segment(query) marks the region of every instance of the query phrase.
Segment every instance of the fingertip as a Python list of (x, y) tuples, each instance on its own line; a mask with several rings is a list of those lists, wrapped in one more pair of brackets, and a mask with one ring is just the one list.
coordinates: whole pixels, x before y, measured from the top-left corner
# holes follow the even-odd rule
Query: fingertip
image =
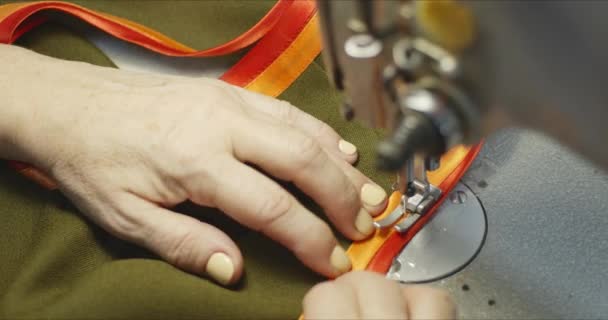
[(340, 152), (343, 159), (352, 164), (353, 163), (357, 160), (358, 156), (358, 154), (357, 147), (353, 144), (343, 139), (340, 139), (338, 143), (338, 149)]
[(229, 256), (222, 252), (217, 252), (212, 254), (207, 262), (205, 270), (208, 276), (215, 280), (217, 282), (222, 285), (226, 285), (231, 284), (234, 280), (235, 268), (234, 264)]
[(364, 204), (364, 208), (368, 210), (369, 214), (373, 217), (376, 217), (380, 215), (384, 212), (388, 205), (388, 200), (389, 199), (385, 200), (379, 205), (373, 207), (365, 206)]
[(381, 213), (386, 206), (388, 199), (386, 191), (381, 187), (373, 183), (368, 182), (363, 185), (361, 189), (361, 200), (363, 205), (369, 212), (372, 216), (376, 216)]
[(210, 255), (205, 267), (204, 271), (207, 276), (221, 285), (228, 286), (235, 284), (240, 280), (243, 272), (243, 260), (239, 252), (235, 253), (228, 253), (219, 251)]
[(140, 232), (121, 232), (113, 230), (116, 234), (124, 234), (123, 238), (137, 243), (152, 251), (177, 268), (187, 272), (201, 276), (206, 276), (223, 285), (233, 284), (239, 280), (243, 272), (243, 258), (238, 247), (229, 236), (215, 226), (200, 221), (192, 217), (180, 214), (133, 196), (129, 196), (121, 208), (123, 215), (129, 214), (130, 219), (136, 224), (138, 228), (130, 228)]
[(407, 302), (410, 318), (423, 319), (456, 319), (458, 312), (456, 304), (450, 294), (446, 291), (441, 289), (420, 285), (414, 285), (410, 286), (402, 286), (402, 294)]
[(373, 220), (370, 214), (365, 208), (361, 208), (358, 213), (355, 219), (355, 227), (361, 235), (361, 239), (356, 240), (361, 240), (366, 238), (370, 236), (375, 230), (373, 224)]
[(195, 267), (198, 269), (198, 274), (205, 276), (210, 279), (223, 286), (229, 286), (238, 282), (242, 276), (243, 270), (243, 259), (240, 250), (232, 240), (223, 232), (210, 225), (203, 224), (200, 231), (204, 238), (198, 238), (205, 241), (205, 245), (198, 248), (192, 254), (199, 257), (193, 257), (191, 264), (189, 265), (187, 257), (182, 257), (185, 264), (181, 266), (186, 270)]
[(305, 228), (308, 232), (303, 236), (298, 238), (301, 240), (292, 249), (298, 259), (315, 271), (329, 278), (335, 278), (349, 271), (352, 267), (351, 261), (346, 252), (338, 243), (329, 226), (323, 222), (319, 220), (320, 226), (311, 228)]
[(230, 282), (228, 283), (231, 285), (236, 283), (240, 281), (244, 272), (244, 264), (242, 256), (238, 250), (237, 251), (238, 255), (234, 256), (231, 256), (231, 261), (233, 262), (234, 266), (234, 272)]
[(330, 262), (334, 270), (334, 277), (337, 277), (351, 270), (352, 266), (350, 259), (343, 248), (339, 245), (336, 245), (332, 251), (330, 258)]

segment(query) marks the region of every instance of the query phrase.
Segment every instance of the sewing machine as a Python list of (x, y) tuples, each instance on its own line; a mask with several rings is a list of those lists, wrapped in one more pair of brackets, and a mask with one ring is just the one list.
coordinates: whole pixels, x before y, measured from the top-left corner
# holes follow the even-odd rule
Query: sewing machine
[[(602, 165), (608, 165), (608, 150), (602, 146), (608, 132), (604, 123), (608, 117), (605, 99), (594, 90), (599, 83), (589, 78), (596, 59), (582, 65), (591, 52), (602, 53), (606, 46), (599, 44), (591, 50), (593, 35), (608, 27), (598, 12), (608, 12), (606, 4), (549, 2), (366, 1), (318, 1), (324, 44), (324, 61), (334, 85), (345, 94), (342, 115), (373, 127), (387, 129), (387, 139), (377, 147), (378, 167), (398, 173), (396, 188), (403, 194), (401, 207), (375, 224), (378, 229), (393, 228), (403, 233), (437, 201), (442, 191), (427, 180), (427, 173), (439, 169), (439, 157), (456, 145), (477, 143), (482, 137), (512, 125), (529, 126), (550, 134)], [(603, 270), (608, 266), (608, 243), (601, 226), (608, 222), (607, 212), (608, 179), (596, 169), (570, 155), (544, 138), (529, 132), (503, 130), (489, 139), (489, 145), (465, 178), (451, 193), (431, 222), (427, 224), (394, 260), (386, 277), (405, 282), (434, 282), (451, 290), (463, 306), (462, 317), (595, 317), (608, 313), (608, 281)], [(570, 212), (586, 210), (584, 219), (573, 219)], [(558, 234), (582, 245), (561, 244)], [(551, 25), (554, 32), (535, 24), (541, 18), (543, 25)], [(556, 296), (538, 289), (551, 287)], [(541, 262), (537, 258), (553, 261), (554, 266)], [(479, 254), (485, 240), (487, 254)], [(529, 301), (513, 292), (528, 296)], [(500, 200), (513, 202), (505, 205)]]
[[(578, 92), (604, 84), (606, 73), (598, 72), (592, 77), (563, 77), (544, 65), (564, 56), (570, 61), (587, 61), (580, 51), (590, 39), (559, 30), (563, 37), (539, 37), (537, 33), (521, 33), (522, 29), (534, 27), (540, 9), (547, 25), (556, 27), (564, 9), (583, 31), (607, 23), (607, 19), (588, 19), (608, 12), (608, 5), (595, 1), (578, 6), (564, 1), (485, 1), (465, 2), (474, 24), (470, 47), (455, 54), (443, 45), (415, 30), (410, 31), (425, 40), (419, 42), (401, 41), (409, 35), (402, 28), (388, 40), (380, 36), (394, 22), (416, 19), (415, 11), (404, 2), (374, 1), (320, 1), (319, 7), (325, 40), (326, 67), (338, 88), (343, 89), (348, 103), (343, 114), (374, 127), (386, 128), (389, 133), (382, 160), (388, 169), (399, 169), (401, 191), (413, 181), (424, 182), (425, 169), (435, 169), (437, 156), (454, 144), (471, 143), (508, 124), (508, 118), (520, 125), (537, 127), (555, 136), (600, 163), (606, 164), (608, 156), (602, 142), (608, 135), (608, 127), (603, 124), (608, 115), (600, 94), (584, 96)], [(404, 251), (402, 256), (417, 259), (414, 268), (405, 260), (401, 264), (414, 282), (426, 281), (449, 290), (457, 301), (461, 318), (599, 318), (608, 314), (608, 280), (604, 272), (608, 267), (608, 240), (604, 234), (608, 221), (608, 177), (598, 169), (544, 136), (526, 130), (504, 129), (487, 136), (484, 147), (474, 163), (436, 217)], [(449, 102), (436, 107), (446, 113), (430, 113), (442, 123), (451, 124), (445, 132), (433, 136), (433, 123), (422, 126), (424, 135), (412, 140), (391, 137), (404, 121), (404, 114), (389, 97), (385, 97), (384, 67), (393, 64), (393, 48), (414, 52), (421, 50), (431, 55), (422, 59), (405, 56), (398, 63), (409, 69), (416, 60), (427, 63), (444, 59), (443, 67), (414, 74), (438, 76), (462, 92), (464, 104)], [(119, 67), (128, 70), (197, 76), (220, 74), (231, 63), (220, 57), (204, 63), (194, 59), (170, 59), (115, 40), (95, 30), (86, 30), (87, 37)], [(589, 65), (563, 63), (560, 75), (589, 73)], [(435, 82), (420, 86), (420, 100), (435, 101), (430, 93), (438, 90)], [(546, 94), (551, 105), (530, 105), (539, 99), (527, 97), (523, 93)], [(405, 114), (419, 112), (414, 117), (422, 125), (430, 110), (406, 108)], [(443, 240), (442, 231), (451, 224), (453, 232), (465, 238), (450, 236)], [(388, 72), (389, 83), (397, 88), (401, 80)], [(606, 57), (604, 44), (599, 43), (595, 53), (601, 57)], [(415, 195), (423, 195), (430, 187), (415, 189)], [(556, 82), (569, 90), (555, 91)], [(379, 20), (379, 9), (389, 15)], [(353, 36), (351, 44), (347, 53), (345, 43)], [(566, 81), (584, 82), (577, 87)], [(466, 44), (466, 36), (454, 46)], [(459, 218), (450, 221), (448, 211)], [(458, 26), (447, 29), (462, 33)], [(408, 91), (397, 91), (404, 98)], [(560, 56), (551, 51), (560, 49)]]

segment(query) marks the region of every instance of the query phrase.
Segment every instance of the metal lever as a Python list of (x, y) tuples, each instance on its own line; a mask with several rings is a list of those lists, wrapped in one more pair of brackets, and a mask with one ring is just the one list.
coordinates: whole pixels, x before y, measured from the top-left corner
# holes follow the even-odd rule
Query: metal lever
[(373, 223), (375, 227), (381, 229), (388, 228), (404, 217), (403, 221), (399, 222), (395, 227), (398, 232), (402, 233), (408, 230), (421, 216), (425, 214), (438, 199), (441, 194), (441, 190), (429, 183), (426, 174), (427, 170), (434, 170), (438, 168), (438, 160), (433, 158), (425, 158), (419, 155), (416, 155), (406, 162), (405, 169), (400, 177), (400, 188), (403, 195), (401, 207), (396, 209), (386, 217)]
[(392, 211), (389, 215), (382, 219), (377, 221), (374, 221), (373, 226), (379, 229), (383, 229), (387, 228), (391, 226), (404, 216), (404, 212), (401, 206), (399, 206)]

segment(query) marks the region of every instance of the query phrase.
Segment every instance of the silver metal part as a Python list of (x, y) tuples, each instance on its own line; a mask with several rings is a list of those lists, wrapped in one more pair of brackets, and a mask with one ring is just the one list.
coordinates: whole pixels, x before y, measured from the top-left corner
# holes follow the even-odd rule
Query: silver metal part
[[(344, 98), (349, 108), (345, 114), (359, 120), (372, 127), (389, 129), (389, 139), (378, 148), (379, 165), (385, 169), (396, 170), (405, 163), (410, 156), (420, 152), (425, 156), (439, 156), (454, 145), (474, 142), (478, 139), (479, 125), (477, 109), (459, 82), (460, 68), (460, 57), (426, 38), (417, 28), (414, 1), (354, 0), (350, 1), (319, 1), (319, 8), (326, 49), (324, 57), (337, 88), (344, 91)], [(415, 127), (409, 128), (406, 121), (411, 117), (417, 118)], [(430, 88), (419, 84), (429, 83), (428, 79), (437, 86)]]
[(468, 187), (460, 182), (452, 191), (448, 199), (457, 198), (461, 201), (445, 201), (438, 210), (432, 220), (418, 233), (395, 259), (387, 274), (387, 278), (409, 283), (416, 283), (434, 281), (451, 275), (462, 269), (475, 257), (482, 247), (485, 238), (487, 226), (484, 209), (478, 199)]
[(380, 229), (387, 228), (398, 222), (401, 218), (405, 217), (404, 220), (395, 225), (395, 229), (399, 232), (405, 232), (419, 217), (423, 215), (434, 205), (441, 195), (441, 190), (428, 182), (427, 176), (427, 172), (429, 164), (439, 161), (417, 155), (406, 163), (405, 168), (399, 176), (399, 187), (402, 194), (401, 205), (383, 219), (374, 222), (374, 226)]
[(400, 105), (404, 108), (406, 108), (405, 112), (411, 110), (420, 112), (428, 116), (434, 124), (438, 131), (444, 139), (445, 147), (448, 149), (462, 142), (463, 140), (463, 135), (461, 127), (461, 122), (449, 103), (446, 98), (440, 95), (441, 94), (429, 88), (422, 88), (415, 90), (408, 90), (406, 94), (400, 98)]
[(442, 48), (423, 38), (411, 38), (403, 38), (396, 42), (393, 48), (393, 61), (396, 66), (403, 71), (408, 72), (415, 72), (423, 67), (428, 60), (430, 63), (430, 67), (436, 72), (449, 78), (453, 78), (457, 76), (460, 70), (460, 66), (457, 58)]
[(407, 217), (397, 224), (395, 226), (395, 230), (400, 233), (403, 233), (407, 231), (421, 216), (422, 215), (416, 214), (409, 214)]
[(374, 58), (378, 57), (382, 51), (382, 43), (378, 40), (368, 34), (356, 34), (347, 39), (344, 46), (344, 49), (347, 55), (353, 58), (359, 59), (363, 59)]
[(464, 191), (458, 190), (455, 192), (453, 192), (451, 193), (449, 198), (452, 203), (456, 204), (460, 204), (464, 203), (467, 199), (468, 198), (466, 193)]
[(405, 38), (396, 42), (393, 47), (392, 54), (394, 64), (399, 70), (411, 73), (419, 69), (423, 66), (425, 57), (421, 52), (417, 51), (414, 46), (413, 41), (409, 38)]
[(424, 183), (416, 179), (413, 184), (416, 190), (415, 194), (407, 199), (406, 208), (408, 212), (420, 214), (425, 214), (432, 204), (434, 204), (441, 194), (441, 190), (434, 186), (428, 183), (429, 182)]
[(414, 48), (432, 60), (432, 67), (443, 76), (446, 76), (452, 78), (458, 76), (459, 66), (458, 59), (442, 48), (423, 38), (416, 38), (413, 42)]
[(382, 229), (387, 228), (391, 226), (396, 223), (399, 219), (403, 217), (403, 211), (401, 206), (396, 207), (391, 213), (382, 219), (380, 220), (374, 221), (373, 225), (377, 228)]
[[(430, 161), (417, 155), (405, 166), (408, 170), (408, 190), (403, 192), (405, 198), (405, 208), (407, 212), (415, 214), (423, 215), (435, 202), (441, 194), (441, 190), (429, 183), (427, 176), (428, 165)], [(409, 191), (413, 191), (413, 194), (408, 196)]]
[[(406, 181), (408, 182), (407, 188), (414, 187), (417, 192), (426, 193), (426, 188), (428, 184), (426, 163), (425, 159), (419, 155), (415, 155), (412, 159), (406, 162), (405, 170), (407, 177)], [(408, 194), (408, 190), (403, 189), (402, 192), (404, 195)]]

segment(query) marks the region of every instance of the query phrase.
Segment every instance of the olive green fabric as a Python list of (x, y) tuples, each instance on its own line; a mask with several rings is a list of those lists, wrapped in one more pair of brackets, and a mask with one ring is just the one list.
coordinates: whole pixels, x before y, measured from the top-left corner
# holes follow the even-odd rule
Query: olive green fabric
[[(216, 224), (234, 239), (244, 254), (246, 274), (242, 282), (229, 290), (205, 279), (179, 271), (144, 250), (114, 238), (87, 220), (59, 193), (45, 190), (3, 166), (0, 172), (0, 318), (100, 318), (161, 319), (272, 318), (283, 319), (296, 318), (301, 311), (301, 300), (308, 289), (321, 278), (305, 268), (286, 250), (257, 233), (248, 230), (231, 221), (218, 211), (189, 204), (180, 205), (176, 210)], [(161, 31), (195, 48), (205, 48), (232, 38), (253, 25), (271, 6), (273, 2), (183, 1), (112, 1), (79, 1), (82, 5), (136, 21)], [(391, 179), (372, 170), (373, 148), (379, 134), (342, 120), (338, 113), (339, 97), (331, 88), (321, 66), (314, 62), (304, 73), (281, 97), (333, 126), (345, 138), (356, 143), (361, 155), (357, 167), (386, 188)], [(113, 66), (109, 59), (72, 29), (47, 23), (22, 38), (18, 44), (47, 55), (105, 66)], [(321, 211), (299, 192), (289, 187), (309, 208), (322, 215)], [(240, 179), (227, 175), (226, 179)]]

